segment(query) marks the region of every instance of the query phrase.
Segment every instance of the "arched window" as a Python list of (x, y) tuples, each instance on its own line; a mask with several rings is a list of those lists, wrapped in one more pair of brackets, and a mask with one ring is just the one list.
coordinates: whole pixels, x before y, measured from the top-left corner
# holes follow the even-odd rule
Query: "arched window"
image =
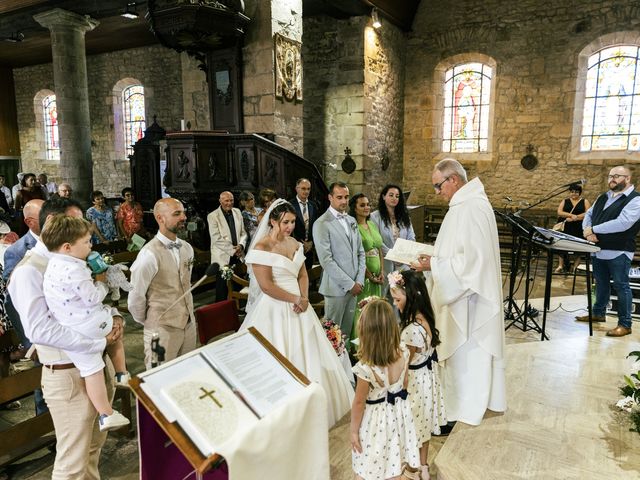
[(603, 150), (617, 150), (640, 151), (640, 78), (638, 68), (640, 50), (638, 46), (628, 45), (620, 45), (602, 49), (588, 57), (580, 144), (580, 152), (587, 152)]
[(143, 137), (146, 126), (145, 115), (145, 106), (144, 87), (141, 85), (131, 85), (124, 89), (122, 98), (123, 112), (124, 137), (125, 141), (126, 154), (129, 155), (133, 154), (133, 144)]
[(60, 149), (58, 127), (57, 117), (56, 96), (52, 94), (44, 97), (42, 101), (43, 122), (46, 154), (46, 160), (60, 160)]
[(489, 139), (490, 107), (491, 89), (493, 70), (490, 66), (482, 63), (473, 62), (455, 65), (445, 71), (443, 96), (444, 102), (443, 112), (442, 151), (460, 153), (488, 152)]

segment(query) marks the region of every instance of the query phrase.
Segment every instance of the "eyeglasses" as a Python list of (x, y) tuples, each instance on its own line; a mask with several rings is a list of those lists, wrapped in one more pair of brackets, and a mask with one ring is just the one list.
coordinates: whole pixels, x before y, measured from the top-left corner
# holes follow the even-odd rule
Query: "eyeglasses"
[(613, 175), (608, 175), (608, 179), (611, 179), (618, 180), (618, 178), (622, 178), (627, 177), (630, 175), (615, 174)]
[(443, 184), (449, 180), (450, 176), (446, 176), (444, 180), (439, 183), (435, 184), (433, 184), (435, 191), (440, 191)]

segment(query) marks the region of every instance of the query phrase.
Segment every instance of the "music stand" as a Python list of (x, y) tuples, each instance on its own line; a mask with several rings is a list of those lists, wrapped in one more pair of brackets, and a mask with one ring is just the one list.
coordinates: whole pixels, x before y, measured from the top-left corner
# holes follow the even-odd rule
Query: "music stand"
[[(530, 329), (543, 335), (543, 338), (548, 339), (543, 330), (532, 315), (530, 314), (529, 303), (530, 269), (532, 254), (533, 239), (538, 233), (535, 226), (525, 219), (516, 214), (507, 214), (494, 210), (495, 213), (505, 222), (512, 227), (512, 238), (510, 272), (509, 293), (506, 300), (505, 315), (505, 319), (512, 321), (505, 327), (505, 331), (514, 326), (525, 332)], [(514, 298), (515, 288), (522, 251), (526, 241), (526, 258), (524, 308), (522, 309), (518, 306)]]

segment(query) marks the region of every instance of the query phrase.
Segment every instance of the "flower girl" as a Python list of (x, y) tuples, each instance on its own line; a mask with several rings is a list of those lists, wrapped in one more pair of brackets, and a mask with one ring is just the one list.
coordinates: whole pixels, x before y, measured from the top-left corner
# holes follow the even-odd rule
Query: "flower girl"
[(422, 274), (411, 270), (395, 271), (388, 275), (391, 294), (395, 305), (401, 313), (401, 341), (409, 349), (410, 357), (408, 391), (419, 443), (422, 479), (429, 480), (428, 450), (431, 433), (440, 434), (440, 425), (447, 425), (442, 387), (440, 381), (435, 347), (440, 343), (439, 336), (423, 276)]
[(352, 449), (352, 465), (357, 479), (368, 480), (399, 479), (419, 479), (419, 449), (410, 404), (407, 398), (409, 352), (400, 345), (400, 333), (391, 304), (381, 299), (372, 299), (362, 311), (358, 326), (359, 340), (358, 363), (352, 368), (358, 380), (352, 408), (350, 433)]

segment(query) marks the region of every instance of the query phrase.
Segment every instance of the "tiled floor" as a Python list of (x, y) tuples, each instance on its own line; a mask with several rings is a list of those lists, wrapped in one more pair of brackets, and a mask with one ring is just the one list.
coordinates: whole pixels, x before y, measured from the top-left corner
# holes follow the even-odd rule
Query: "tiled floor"
[[(444, 478), (460, 480), (458, 468), (477, 474), (466, 478), (571, 478), (575, 470), (563, 469), (566, 463), (562, 458), (568, 454), (573, 464), (581, 452), (591, 457), (599, 446), (608, 445), (618, 453), (609, 455), (612, 462), (619, 465), (619, 470), (601, 470), (617, 474), (607, 478), (629, 478), (625, 472), (633, 472), (638, 477), (636, 458), (625, 457), (621, 452), (626, 446), (619, 429), (614, 432), (610, 430), (611, 425), (598, 423), (599, 427), (581, 427), (586, 436), (598, 436), (598, 443), (588, 442), (582, 447), (573, 446), (570, 429), (562, 433), (555, 432), (554, 426), (563, 422), (560, 409), (554, 411), (552, 426), (541, 402), (536, 408), (519, 400), (510, 401), (509, 414), (486, 419), (481, 428), (457, 426), (443, 450), (443, 445), (447, 437), (432, 438), (430, 449), (430, 463), (442, 450), (442, 455), (435, 462), (443, 471), (453, 458), (463, 457), (472, 459), (468, 465), (456, 461), (455, 469)], [(508, 364), (509, 393), (513, 400), (521, 385), (523, 372), (530, 368), (529, 362), (536, 362), (536, 376), (526, 384), (529, 398), (559, 395), (572, 401), (566, 385), (558, 385), (556, 390), (541, 380), (545, 378), (545, 371), (556, 383), (563, 381), (557, 377), (558, 364), (536, 360), (544, 357), (543, 351), (562, 352), (564, 345), (577, 345), (560, 361), (570, 361), (576, 369), (591, 351), (597, 355), (603, 347), (597, 340), (593, 346), (587, 342), (589, 326), (574, 322), (572, 316), (586, 312), (586, 297), (557, 297), (568, 293), (571, 288), (571, 277), (553, 276), (552, 313), (548, 316), (547, 329), (551, 342), (539, 343), (539, 335), (531, 330), (524, 332), (514, 326), (506, 331), (509, 361), (518, 356), (518, 347), (523, 347), (524, 357)], [(137, 441), (110, 435), (103, 450), (100, 468), (104, 479), (133, 480), (138, 478)], [(349, 418), (348, 414), (330, 431), (331, 480), (344, 480), (352, 478), (350, 449), (348, 440)], [(12, 479), (44, 480), (50, 478), (53, 455), (46, 449), (16, 464), (8, 466), (6, 473)], [(130, 369), (135, 373), (142, 369), (141, 328), (130, 321), (126, 329), (126, 347)], [(522, 424), (511, 427), (504, 424), (520, 413), (531, 417), (537, 412), (543, 425), (535, 429), (544, 432), (534, 437), (517, 431)], [(563, 472), (564, 477), (537, 475), (528, 469), (542, 458), (540, 456), (549, 447), (549, 462), (542, 462), (549, 472)], [(27, 400), (20, 412), (0, 412), (0, 430), (3, 422), (13, 422), (30, 412), (34, 405)], [(616, 388), (610, 386), (599, 392), (598, 401), (600, 412), (617, 399)], [(501, 432), (502, 437), (506, 428), (510, 433), (509, 444), (514, 450), (513, 456), (501, 453), (501, 444), (495, 444), (498, 437), (490, 432)], [(609, 379), (616, 387), (624, 371), (618, 369), (620, 362), (611, 359), (608, 371)], [(625, 346), (608, 351), (608, 358), (626, 353), (636, 337), (636, 333), (624, 339)], [(584, 404), (576, 403), (575, 413), (570, 420), (577, 425), (588, 424), (590, 420), (579, 413)], [(596, 324), (594, 336), (601, 339), (605, 330), (616, 323), (612, 320), (605, 325)], [(543, 286), (539, 280), (532, 290), (532, 297), (541, 297)], [(498, 457), (505, 460), (505, 467), (498, 467), (492, 462)], [(579, 279), (577, 292), (584, 291), (584, 282)], [(199, 297), (200, 303), (207, 303), (209, 296), (205, 294)], [(489, 434), (484, 440), (475, 437), (488, 430)], [(595, 469), (601, 464), (593, 458), (590, 462)], [(595, 470), (589, 469), (586, 478), (606, 478), (597, 476), (588, 476)], [(561, 465), (554, 467), (550, 462), (557, 458)], [(448, 449), (450, 443), (455, 450), (453, 456)], [(558, 450), (561, 443), (570, 450)], [(585, 365), (592, 370), (595, 364), (591, 362)], [(532, 305), (540, 307), (540, 303), (532, 300)], [(466, 446), (465, 439), (469, 439), (471, 447)], [(517, 476), (526, 471), (530, 473), (525, 476)], [(638, 449), (638, 445), (633, 442), (633, 448)], [(635, 442), (633, 435), (628, 441)], [(558, 455), (551, 455), (556, 450)]]

